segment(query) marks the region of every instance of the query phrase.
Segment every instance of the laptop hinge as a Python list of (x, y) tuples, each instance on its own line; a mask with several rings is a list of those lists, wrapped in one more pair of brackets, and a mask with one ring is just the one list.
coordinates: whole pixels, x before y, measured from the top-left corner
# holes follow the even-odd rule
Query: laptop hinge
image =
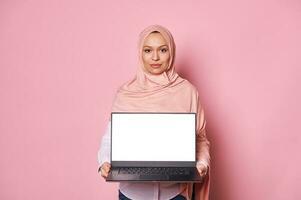
[(111, 161), (111, 165), (115, 167), (194, 167), (196, 166), (196, 162), (192, 161), (191, 162), (183, 161)]

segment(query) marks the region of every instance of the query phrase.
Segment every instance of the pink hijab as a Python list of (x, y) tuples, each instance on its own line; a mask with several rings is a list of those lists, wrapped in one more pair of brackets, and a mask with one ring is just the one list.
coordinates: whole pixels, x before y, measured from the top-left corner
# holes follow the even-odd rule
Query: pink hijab
[[(182, 78), (176, 73), (174, 65), (176, 47), (171, 33), (165, 28), (159, 25), (152, 25), (142, 31), (139, 36), (138, 48), (139, 62), (136, 76), (131, 80), (120, 87), (117, 93), (113, 104), (112, 111), (117, 112), (169, 112), (193, 112), (197, 113), (197, 158), (202, 160), (208, 164), (210, 159), (209, 154), (209, 143), (206, 137), (205, 126), (206, 122), (204, 116), (204, 112), (199, 101), (197, 89), (185, 79)], [(170, 55), (170, 60), (169, 65), (166, 71), (159, 75), (155, 75), (148, 73), (144, 67), (142, 59), (142, 51), (144, 39), (152, 32), (159, 31), (160, 32), (168, 44)], [(195, 190), (196, 199), (203, 200), (209, 200), (209, 187), (210, 186), (209, 170), (203, 183), (199, 183), (195, 184)], [(181, 194), (185, 196), (187, 199), (191, 199), (193, 186), (193, 183), (181, 183)]]

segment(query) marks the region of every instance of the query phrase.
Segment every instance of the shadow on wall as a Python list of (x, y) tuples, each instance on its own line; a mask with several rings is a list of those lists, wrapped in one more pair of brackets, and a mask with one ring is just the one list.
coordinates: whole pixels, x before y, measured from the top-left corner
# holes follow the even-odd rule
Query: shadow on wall
[[(217, 124), (219, 123), (216, 116), (223, 114), (215, 111), (215, 113), (210, 112), (211, 109), (207, 106), (205, 116), (206, 114), (207, 128), (206, 126), (208, 140), (210, 141), (211, 167), (211, 175), (210, 200), (231, 200), (231, 196), (230, 192), (231, 182), (227, 172), (226, 163), (226, 159), (223, 148), (221, 148), (225, 146), (225, 142), (219, 139), (218, 136), (223, 131)], [(202, 78), (207, 75), (201, 72), (203, 66), (196, 66), (189, 62), (190, 60), (194, 60), (196, 59), (191, 59), (191, 55), (184, 56), (183, 56), (177, 60), (176, 65), (176, 70), (180, 76), (188, 80), (198, 88), (199, 94), (202, 99), (202, 103), (206, 105), (206, 102), (210, 101), (210, 97), (206, 96), (202, 91), (207, 84), (202, 82), (206, 79)]]

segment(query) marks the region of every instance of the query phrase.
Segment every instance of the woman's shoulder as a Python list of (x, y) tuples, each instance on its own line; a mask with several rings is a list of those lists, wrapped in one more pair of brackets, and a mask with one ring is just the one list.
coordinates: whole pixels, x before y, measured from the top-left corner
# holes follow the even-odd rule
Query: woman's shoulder
[(197, 87), (188, 80), (184, 78), (181, 78), (184, 80), (182, 86), (187, 90), (191, 91), (192, 93), (196, 93), (197, 95), (198, 92)]
[(129, 89), (129, 86), (130, 88), (133, 84), (134, 86), (135, 80), (136, 79), (129, 79), (131, 80), (123, 81), (117, 88), (117, 93), (123, 90), (125, 90)]

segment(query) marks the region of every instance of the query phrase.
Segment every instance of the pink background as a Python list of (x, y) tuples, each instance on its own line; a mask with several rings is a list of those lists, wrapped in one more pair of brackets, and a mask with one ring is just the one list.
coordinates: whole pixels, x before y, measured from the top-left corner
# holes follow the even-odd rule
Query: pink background
[(159, 24), (167, 27), (173, 33), (177, 46), (176, 67), (179, 73), (198, 87), (206, 111), (208, 135), (211, 142), (212, 170), (211, 200), (266, 200), (301, 199), (300, 113), (301, 57), (301, 3), (297, 0), (276, 0), (184, 1), (144, 1), (54, 0), (43, 1), (33, 0), (1, 0), (0, 5), (0, 190), (0, 200), (77, 200), (116, 199), (118, 185), (104, 182), (97, 173), (97, 151), (109, 117), (111, 104), (118, 86), (131, 78), (135, 74), (137, 57), (136, 46), (139, 32), (148, 25)]

